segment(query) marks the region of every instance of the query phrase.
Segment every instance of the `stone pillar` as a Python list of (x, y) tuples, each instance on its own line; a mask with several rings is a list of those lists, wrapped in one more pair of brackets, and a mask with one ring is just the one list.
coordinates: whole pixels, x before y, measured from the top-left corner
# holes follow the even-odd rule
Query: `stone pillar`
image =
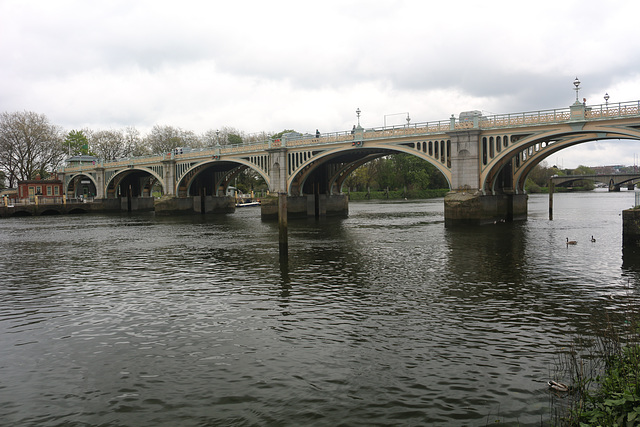
[(638, 248), (640, 247), (640, 209), (626, 209), (622, 213), (623, 246), (627, 247)]
[(487, 195), (483, 194), (480, 182), (480, 160), (481, 153), (480, 130), (474, 120), (474, 129), (449, 132), (451, 143), (452, 191), (445, 196), (445, 227), (452, 227), (466, 225), (477, 225), (494, 224), (527, 219), (527, 204), (528, 196), (524, 194), (497, 194)]
[(450, 192), (445, 198), (445, 227), (452, 227), (464, 225), (484, 225), (525, 220), (527, 219), (528, 207), (527, 208), (528, 194), (511, 194), (483, 195), (478, 193)]
[(269, 174), (270, 186), (269, 191), (272, 193), (281, 193), (283, 192), (288, 193), (287, 183), (288, 179), (287, 168), (287, 148), (278, 148), (274, 149), (268, 150), (270, 157), (270, 165)]
[(452, 181), (452, 191), (457, 192), (470, 192), (474, 193), (480, 191), (480, 185), (479, 181), (480, 177), (479, 161), (480, 145), (479, 137), (480, 135), (480, 130), (475, 129), (467, 131), (448, 132), (451, 139), (451, 159)]
[(105, 169), (102, 167), (96, 167), (95, 171), (96, 187), (96, 191), (95, 198), (101, 199), (106, 197), (105, 180)]
[(585, 105), (581, 103), (577, 100), (575, 103), (570, 106), (570, 120), (574, 121), (584, 121), (585, 119), (585, 109), (586, 111)]
[(163, 172), (163, 177), (164, 185), (163, 187), (164, 195), (176, 196), (176, 187), (175, 166), (176, 162), (172, 159), (162, 160)]

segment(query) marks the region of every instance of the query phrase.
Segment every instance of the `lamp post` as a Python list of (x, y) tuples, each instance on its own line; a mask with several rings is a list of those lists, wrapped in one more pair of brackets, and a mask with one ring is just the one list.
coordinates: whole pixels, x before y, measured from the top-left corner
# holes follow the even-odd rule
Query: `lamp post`
[(609, 97), (608, 93), (605, 93), (604, 97), (607, 108), (608, 106), (608, 101), (610, 97)]
[(576, 95), (576, 99), (575, 103), (578, 104), (579, 102), (579, 88), (580, 82), (578, 78), (576, 77), (573, 83), (575, 87)]
[(410, 120), (411, 120), (408, 111), (407, 113), (407, 117), (406, 119), (407, 123), (407, 127), (411, 126), (410, 125)]
[(216, 146), (220, 146), (219, 137), (219, 132), (221, 131), (217, 130), (216, 131)]
[(360, 117), (361, 111), (358, 107), (356, 111), (357, 117), (357, 125), (359, 129), (360, 126)]

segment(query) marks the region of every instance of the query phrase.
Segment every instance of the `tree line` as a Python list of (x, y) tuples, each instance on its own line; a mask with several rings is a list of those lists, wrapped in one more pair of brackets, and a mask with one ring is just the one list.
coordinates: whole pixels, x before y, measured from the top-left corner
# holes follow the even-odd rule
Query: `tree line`
[(361, 166), (347, 177), (343, 191), (353, 191), (402, 190), (411, 191), (433, 189), (443, 189), (449, 187), (445, 177), (435, 166), (411, 154), (399, 153), (375, 159)]

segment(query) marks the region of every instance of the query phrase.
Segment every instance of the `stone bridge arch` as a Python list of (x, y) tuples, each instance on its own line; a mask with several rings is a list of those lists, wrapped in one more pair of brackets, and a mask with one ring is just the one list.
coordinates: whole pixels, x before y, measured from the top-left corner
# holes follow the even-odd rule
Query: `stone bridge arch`
[[(268, 167), (258, 167), (255, 159), (229, 158), (222, 161), (218, 159), (213, 159), (200, 162), (184, 163), (176, 165), (177, 171), (176, 187), (179, 196), (199, 195), (222, 196), (226, 194), (226, 190), (234, 178), (241, 172), (246, 169), (251, 169), (260, 175), (265, 181), (269, 187)], [(259, 159), (259, 162), (267, 166), (267, 163)]]
[[(399, 153), (411, 154), (425, 161), (435, 167), (445, 177), (450, 189), (451, 184), (450, 156), (447, 154), (440, 157), (439, 153), (441, 142), (437, 142), (436, 158), (434, 158), (433, 141), (430, 156), (427, 141), (416, 141), (397, 145), (379, 144), (368, 142), (362, 145), (354, 145), (348, 148), (340, 147), (333, 149), (321, 151), (307, 150), (292, 150), (288, 152), (288, 170), (287, 191), (289, 195), (300, 196), (321, 193), (329, 195), (339, 194), (346, 178), (359, 167), (375, 159)], [(442, 140), (442, 146), (447, 147), (447, 141)]]
[[(84, 195), (84, 189), (86, 188), (88, 193), (91, 193), (94, 197), (103, 198), (103, 188), (99, 182), (99, 177), (93, 176), (96, 174), (81, 172), (80, 173), (74, 174), (65, 179), (64, 188), (64, 194), (73, 197), (77, 197), (81, 194)], [(83, 179), (90, 179), (90, 185), (85, 185), (81, 183)]]
[[(114, 198), (123, 195), (122, 193), (135, 197), (144, 196), (151, 196), (151, 191), (156, 183), (161, 185), (163, 194), (167, 194), (167, 186), (161, 174), (163, 170), (161, 166), (151, 168), (138, 166), (131, 166), (130, 168), (109, 171), (105, 173), (105, 198)], [(120, 188), (121, 194), (118, 194), (118, 188), (122, 185), (126, 185), (125, 189)]]
[[(510, 135), (511, 140), (517, 139), (491, 160), (481, 172), (481, 188), (484, 194), (496, 194), (506, 191), (512, 191), (516, 194), (524, 194), (524, 188), (527, 177), (536, 165), (559, 151), (577, 145), (602, 140), (633, 140), (640, 141), (640, 128), (633, 126), (600, 126), (596, 123), (590, 124), (576, 123), (566, 125), (541, 133), (530, 133), (524, 132)], [(481, 143), (488, 137), (482, 136)]]

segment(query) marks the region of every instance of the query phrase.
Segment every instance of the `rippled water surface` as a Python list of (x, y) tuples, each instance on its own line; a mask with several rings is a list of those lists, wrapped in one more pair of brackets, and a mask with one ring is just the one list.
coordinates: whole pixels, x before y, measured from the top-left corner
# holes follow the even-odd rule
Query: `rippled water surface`
[[(629, 302), (636, 303), (640, 262), (621, 250), (621, 211), (634, 203), (633, 192), (554, 195), (554, 221), (547, 221), (547, 196), (530, 196), (528, 222), (469, 229), (444, 229), (442, 200), (351, 203), (349, 218), (295, 221), (289, 223), (289, 266), (279, 266), (277, 223), (261, 222), (258, 210), (248, 208), (227, 216), (157, 217), (153, 214), (39, 217), (0, 220), (1, 269), (0, 294), (0, 425), (40, 426), (377, 425), (485, 425), (497, 421), (530, 425), (550, 421), (550, 396), (545, 384), (554, 371), (558, 352), (579, 335), (590, 336), (606, 316), (623, 310)], [(580, 242), (567, 248), (565, 238)]]

